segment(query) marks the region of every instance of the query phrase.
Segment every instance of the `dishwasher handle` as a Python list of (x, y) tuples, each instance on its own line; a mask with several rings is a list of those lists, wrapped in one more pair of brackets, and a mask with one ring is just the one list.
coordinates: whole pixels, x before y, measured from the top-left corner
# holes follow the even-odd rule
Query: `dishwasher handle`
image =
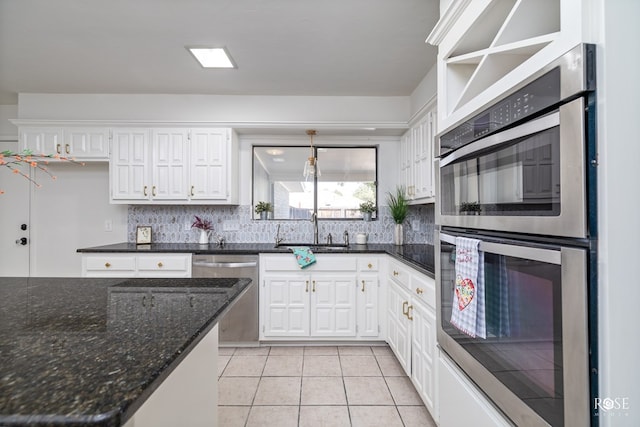
[(257, 261), (247, 262), (216, 262), (196, 261), (192, 262), (192, 266), (212, 268), (238, 268), (253, 267), (257, 267)]

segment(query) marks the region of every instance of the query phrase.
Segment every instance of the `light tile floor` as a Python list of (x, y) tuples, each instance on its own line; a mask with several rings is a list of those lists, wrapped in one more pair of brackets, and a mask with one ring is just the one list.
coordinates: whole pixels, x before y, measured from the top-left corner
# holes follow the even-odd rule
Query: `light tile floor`
[(357, 427), (432, 427), (436, 426), (409, 379), (389, 348), (385, 346), (303, 346), (293, 347), (220, 348), (218, 372), (219, 378), (219, 427), (287, 426), (322, 427), (352, 426)]

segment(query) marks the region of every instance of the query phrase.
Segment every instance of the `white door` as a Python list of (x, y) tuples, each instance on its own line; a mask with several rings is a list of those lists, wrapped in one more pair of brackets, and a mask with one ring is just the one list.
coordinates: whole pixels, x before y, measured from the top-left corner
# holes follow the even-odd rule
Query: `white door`
[(152, 148), (152, 172), (153, 176), (151, 193), (154, 200), (187, 200), (188, 192), (187, 188), (188, 170), (188, 129), (153, 129)]
[[(0, 197), (0, 276), (7, 277), (29, 277), (29, 253), (30, 231), (29, 202), (30, 198), (31, 184), (26, 178), (12, 173), (10, 169), (5, 166), (0, 166), (0, 191), (4, 192)], [(0, 142), (0, 151), (9, 150), (16, 151), (16, 143), (6, 143)]]
[(312, 276), (311, 293), (311, 336), (342, 337), (352, 337), (356, 335), (356, 295), (355, 288), (356, 280), (355, 276), (335, 277), (332, 273), (330, 276), (316, 275)]
[(286, 337), (295, 336), (305, 337), (309, 336), (309, 302), (310, 280), (308, 276), (287, 276), (283, 274), (276, 278), (264, 277), (265, 310), (264, 315), (264, 336), (282, 336)]
[(33, 128), (20, 128), (20, 141), (21, 151), (26, 149), (30, 150), (35, 154), (44, 154), (48, 155), (53, 154), (64, 154), (63, 141), (63, 132), (62, 128), (54, 128), (35, 127)]
[(151, 191), (148, 173), (149, 160), (148, 156), (149, 144), (149, 134), (148, 129), (114, 129), (113, 134), (113, 150), (110, 160), (110, 174), (111, 196), (112, 200), (148, 200), (151, 196)]
[(405, 314), (409, 304), (409, 294), (394, 282), (390, 280), (388, 290), (388, 338), (389, 344), (395, 355), (407, 374), (410, 375), (411, 371), (411, 331), (409, 321)]
[(379, 283), (377, 275), (372, 274), (370, 275), (360, 275), (358, 279), (357, 288), (357, 304), (358, 326), (358, 335), (361, 337), (379, 337), (378, 298)]
[(71, 156), (85, 158), (103, 158), (107, 159), (109, 154), (109, 128), (67, 128), (64, 133), (64, 153)]
[(213, 129), (192, 129), (191, 134), (191, 171), (190, 195), (193, 200), (224, 200), (230, 197), (227, 178), (228, 172), (228, 153), (230, 149), (230, 130), (225, 128)]
[(412, 356), (411, 360), (412, 366), (412, 378), (416, 389), (422, 398), (434, 419), (437, 419), (436, 410), (436, 380), (437, 355), (436, 338), (436, 318), (434, 309), (429, 307), (414, 299), (410, 314), (413, 318), (412, 323)]

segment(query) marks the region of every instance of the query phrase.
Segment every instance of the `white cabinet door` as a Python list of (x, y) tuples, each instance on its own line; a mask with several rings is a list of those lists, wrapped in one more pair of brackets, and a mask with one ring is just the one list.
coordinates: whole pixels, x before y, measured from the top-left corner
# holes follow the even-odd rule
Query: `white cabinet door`
[(23, 150), (31, 150), (35, 154), (64, 154), (63, 143), (63, 128), (59, 127), (28, 127), (24, 128), (20, 127), (20, 145)]
[(97, 128), (66, 128), (64, 131), (64, 154), (83, 159), (108, 160), (109, 154), (109, 129), (96, 127)]
[(188, 200), (188, 194), (187, 186), (188, 180), (188, 129), (180, 128), (178, 129), (154, 129), (152, 132), (152, 182), (151, 195), (154, 200)]
[(357, 332), (359, 337), (368, 337), (377, 338), (379, 335), (379, 307), (378, 303), (379, 297), (379, 280), (377, 274), (360, 274), (358, 278), (357, 289), (357, 302), (358, 328)]
[(276, 277), (266, 277), (262, 279), (264, 290), (264, 319), (263, 332), (265, 336), (284, 337), (309, 337), (309, 294), (311, 283), (310, 278), (297, 275), (280, 274)]
[(405, 314), (408, 308), (410, 298), (408, 293), (392, 280), (390, 279), (388, 289), (388, 343), (408, 376), (411, 374), (411, 330), (409, 321)]
[(411, 304), (410, 315), (412, 322), (411, 362), (412, 366), (411, 373), (411, 377), (416, 389), (422, 398), (434, 419), (438, 419), (436, 411), (437, 407), (437, 381), (436, 374), (437, 370), (436, 323), (436, 317), (434, 309), (422, 303), (415, 297)]
[(111, 154), (110, 169), (111, 200), (143, 200), (149, 200), (151, 196), (151, 190), (149, 180), (149, 159), (148, 155), (149, 145), (149, 129), (120, 128), (113, 131), (113, 150)]
[(191, 181), (189, 192), (192, 200), (228, 200), (230, 193), (228, 177), (229, 169), (233, 166), (228, 164), (229, 160), (228, 154), (231, 142), (230, 135), (230, 129), (216, 128), (212, 129), (193, 129), (191, 135)]
[(340, 276), (321, 274), (311, 276), (311, 336), (322, 337), (351, 337), (356, 335), (356, 279), (355, 275)]

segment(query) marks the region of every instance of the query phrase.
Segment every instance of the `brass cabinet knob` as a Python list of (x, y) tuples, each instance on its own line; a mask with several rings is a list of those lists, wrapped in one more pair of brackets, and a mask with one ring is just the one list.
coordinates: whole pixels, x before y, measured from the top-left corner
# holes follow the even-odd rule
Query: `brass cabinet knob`
[(105, 265), (106, 268), (110, 268), (111, 266), (112, 265), (108, 262), (106, 262)]
[(370, 263), (368, 263), (368, 268), (371, 269), (372, 268), (372, 264)]
[(394, 270), (393, 273), (394, 276), (398, 276), (399, 274), (400, 273)]
[(421, 294), (424, 292), (423, 289), (419, 288), (416, 288), (416, 293), (420, 295)]
[(157, 264), (159, 268), (162, 268), (163, 267), (163, 263), (162, 262), (158, 262), (158, 264)]

